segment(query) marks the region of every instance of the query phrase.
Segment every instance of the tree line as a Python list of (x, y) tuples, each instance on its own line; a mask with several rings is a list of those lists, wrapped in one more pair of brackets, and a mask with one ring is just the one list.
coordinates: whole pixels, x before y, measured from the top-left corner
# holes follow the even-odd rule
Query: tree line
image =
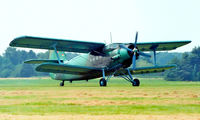
[(25, 64), (24, 63), (25, 60), (32, 59), (47, 59), (48, 57), (48, 52), (43, 53), (39, 53), (37, 54), (33, 51), (31, 50), (27, 52), (28, 51), (22, 50), (17, 50), (16, 48), (8, 47), (3, 54), (3, 55), (0, 56), (0, 69), (1, 69), (0, 73), (0, 77), (25, 77), (40, 76), (44, 76), (48, 75), (45, 73), (41, 73), (34, 71), (35, 65)]
[(197, 47), (193, 48), (192, 52), (183, 53), (181, 57), (181, 58), (174, 57), (176, 58), (172, 59), (170, 63), (172, 64), (176, 64), (177, 66), (176, 68), (169, 70), (165, 73), (165, 78), (166, 80), (175, 81), (200, 81), (200, 47)]

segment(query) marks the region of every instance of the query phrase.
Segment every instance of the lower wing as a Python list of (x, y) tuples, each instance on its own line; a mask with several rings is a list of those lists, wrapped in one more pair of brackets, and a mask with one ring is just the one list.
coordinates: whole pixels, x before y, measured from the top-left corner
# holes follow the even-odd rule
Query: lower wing
[(43, 72), (57, 73), (72, 74), (82, 75), (89, 74), (97, 72), (101, 72), (102, 70), (102, 68), (88, 67), (84, 66), (70, 65), (63, 64), (53, 63), (43, 63), (36, 67), (36, 71)]
[[(170, 69), (176, 67), (176, 65), (167, 65), (163, 66), (159, 66), (147, 67), (143, 67), (137, 68), (134, 70), (131, 69), (133, 68), (127, 68), (130, 70), (131, 74), (138, 74), (153, 73), (164, 72), (165, 70)], [(118, 70), (120, 71), (116, 72), (115, 76), (125, 75), (129, 74), (128, 73), (126, 69), (122, 69), (124, 70)]]

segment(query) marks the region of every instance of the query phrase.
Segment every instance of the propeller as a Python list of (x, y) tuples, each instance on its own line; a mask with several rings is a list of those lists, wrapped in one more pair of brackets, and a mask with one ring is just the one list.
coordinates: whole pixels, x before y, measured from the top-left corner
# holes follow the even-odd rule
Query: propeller
[(122, 44), (119, 45), (119, 47), (125, 49), (130, 52), (133, 56), (132, 57), (132, 69), (134, 70), (136, 66), (136, 58), (137, 54), (138, 54), (145, 57), (151, 57), (151, 55), (144, 53), (140, 51), (139, 50), (137, 47), (137, 46), (138, 32), (136, 32), (135, 40), (134, 47), (135, 48), (131, 49)]

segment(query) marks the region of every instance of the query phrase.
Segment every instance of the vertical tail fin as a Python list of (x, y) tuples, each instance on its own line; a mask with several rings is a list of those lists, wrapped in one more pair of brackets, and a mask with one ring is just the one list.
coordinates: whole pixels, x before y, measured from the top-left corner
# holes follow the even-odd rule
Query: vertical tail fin
[[(58, 59), (54, 50), (49, 50), (49, 59), (52, 60), (58, 60)], [(60, 60), (66, 60), (66, 56), (65, 52), (61, 51), (57, 51), (58, 54), (60, 58)]]

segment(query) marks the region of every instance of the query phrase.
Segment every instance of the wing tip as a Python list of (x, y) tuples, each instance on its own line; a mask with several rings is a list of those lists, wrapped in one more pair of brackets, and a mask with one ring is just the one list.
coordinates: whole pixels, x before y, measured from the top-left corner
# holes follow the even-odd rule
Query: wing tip
[(16, 44), (17, 46), (17, 41), (23, 39), (27, 37), (28, 36), (19, 36), (21, 37), (17, 37), (12, 40), (9, 44), (9, 46), (13, 47), (17, 47)]
[(9, 46), (14, 47), (15, 45), (14, 40), (12, 40), (9, 44)]
[(12, 40), (9, 44), (9, 46), (14, 47), (16, 47), (16, 43), (17, 45), (16, 40), (15, 38), (14, 40)]
[(193, 40), (188, 40), (188, 43), (191, 43), (192, 41)]
[(182, 40), (184, 41), (180, 41), (178, 42), (183, 42), (187, 44), (191, 43), (193, 41), (191, 40)]

